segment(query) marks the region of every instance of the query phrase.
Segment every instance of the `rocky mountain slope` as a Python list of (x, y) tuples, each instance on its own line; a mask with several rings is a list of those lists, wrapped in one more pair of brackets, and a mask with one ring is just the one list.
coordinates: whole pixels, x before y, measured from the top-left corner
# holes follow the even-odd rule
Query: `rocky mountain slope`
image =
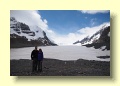
[(103, 48), (104, 45), (104, 49), (102, 50), (108, 49), (106, 50), (110, 50), (110, 25), (104, 25), (102, 28), (91, 36), (90, 37), (88, 36), (79, 41), (79, 40), (72, 44), (80, 44), (84, 46), (91, 47), (95, 46), (93, 47), (95, 48)]
[(36, 26), (29, 26), (26, 24), (18, 21), (13, 17), (11, 17), (10, 20), (10, 46), (11, 48), (20, 47), (37, 46), (35, 45), (40, 46), (53, 46), (58, 45), (50, 41), (46, 34), (40, 27)]

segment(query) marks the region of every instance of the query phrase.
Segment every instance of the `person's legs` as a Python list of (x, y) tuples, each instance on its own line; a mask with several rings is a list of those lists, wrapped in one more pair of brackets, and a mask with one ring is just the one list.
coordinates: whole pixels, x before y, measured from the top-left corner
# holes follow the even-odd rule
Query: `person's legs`
[(37, 70), (37, 60), (35, 60), (35, 63), (34, 68), (36, 72)]
[(40, 61), (38, 61), (38, 71), (40, 71)]
[(35, 70), (35, 61), (33, 59), (32, 64), (32, 72), (36, 71)]
[(38, 61), (38, 71), (40, 71), (41, 73), (42, 69), (42, 61)]
[(32, 65), (32, 72), (37, 71), (37, 60), (33, 60)]
[(34, 64), (32, 60), (32, 73), (34, 70), (34, 65), (33, 67)]
[(42, 61), (40, 61), (40, 71), (42, 71)]

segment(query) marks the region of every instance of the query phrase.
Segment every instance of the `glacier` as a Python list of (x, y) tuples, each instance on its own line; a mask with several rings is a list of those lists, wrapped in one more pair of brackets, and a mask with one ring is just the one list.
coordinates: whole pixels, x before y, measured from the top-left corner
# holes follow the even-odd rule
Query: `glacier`
[[(106, 50), (102, 51), (101, 49), (94, 49), (93, 47), (89, 48), (88, 48), (84, 46), (40, 46), (42, 47), (38, 47), (38, 49), (40, 48), (42, 49), (44, 54), (44, 58), (56, 59), (63, 60), (73, 60), (84, 59), (89, 60), (104, 61), (110, 61), (110, 58), (104, 59), (97, 58), (97, 56), (110, 56), (110, 50)], [(31, 59), (30, 54), (31, 56), (31, 51), (35, 48), (33, 47), (27, 47), (25, 48), (11, 48), (10, 51), (10, 59), (17, 59), (15, 60), (22, 59)]]

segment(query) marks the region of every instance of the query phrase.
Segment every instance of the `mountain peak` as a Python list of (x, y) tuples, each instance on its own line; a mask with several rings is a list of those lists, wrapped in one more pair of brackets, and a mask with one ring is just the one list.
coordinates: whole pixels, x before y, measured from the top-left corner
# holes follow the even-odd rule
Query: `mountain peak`
[(91, 36), (87, 36), (82, 39), (83, 40), (77, 41), (74, 43), (72, 44), (78, 44), (79, 43), (81, 45), (90, 45), (88, 46), (95, 45), (96, 46), (97, 44), (97, 48), (99, 45), (101, 48), (102, 45), (107, 46), (107, 49), (110, 49), (110, 24), (107, 23), (101, 27), (98, 31)]
[(46, 34), (40, 27), (36, 26), (28, 26), (27, 24), (20, 22), (19, 22), (13, 17), (11, 17), (10, 20), (10, 37), (12, 41), (11, 40), (11, 44), (14, 44), (10, 46), (12, 46), (16, 43), (16, 39), (17, 40), (21, 42), (22, 45), (25, 45), (23, 44), (22, 43), (24, 40), (26, 44), (29, 43), (30, 43), (30, 45), (36, 44), (37, 42), (37, 45), (57, 45), (53, 43), (48, 39), (48, 36), (47, 38)]

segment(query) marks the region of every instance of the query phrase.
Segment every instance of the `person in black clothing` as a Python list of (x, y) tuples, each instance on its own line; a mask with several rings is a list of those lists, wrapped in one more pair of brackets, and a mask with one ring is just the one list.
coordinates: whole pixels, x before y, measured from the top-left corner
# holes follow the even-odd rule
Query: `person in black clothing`
[(42, 72), (42, 67), (43, 55), (42, 49), (39, 49), (38, 56), (38, 71), (41, 72)]
[(32, 65), (32, 69), (33, 73), (35, 71), (37, 71), (37, 65), (38, 57), (38, 53), (37, 46), (35, 46), (35, 48), (31, 53), (31, 58), (33, 62)]

